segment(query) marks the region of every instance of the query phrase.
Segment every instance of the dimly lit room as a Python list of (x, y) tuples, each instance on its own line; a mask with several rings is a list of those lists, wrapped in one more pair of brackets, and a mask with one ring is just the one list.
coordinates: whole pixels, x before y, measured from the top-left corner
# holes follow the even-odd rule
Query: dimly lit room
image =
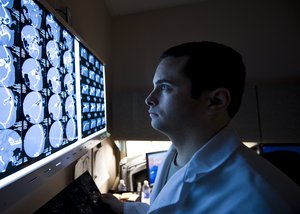
[[(58, 206), (54, 199), (64, 200), (73, 194), (72, 202), (88, 204), (87, 200), (93, 200), (96, 207), (93, 211), (78, 211), (73, 207), (69, 213), (106, 213), (99, 208), (100, 204), (108, 206), (101, 198), (101, 194), (111, 193), (124, 207), (124, 214), (128, 213), (125, 206), (140, 201), (147, 204), (149, 210), (134, 213), (169, 213), (168, 209), (175, 209), (174, 213), (232, 213), (229, 208), (223, 212), (216, 207), (214, 211), (204, 206), (202, 212), (183, 212), (175, 206), (185, 207), (190, 203), (205, 203), (205, 199), (197, 201), (188, 201), (183, 205), (174, 205), (176, 196), (169, 195), (171, 203), (163, 205), (158, 202), (167, 193), (154, 190), (159, 167), (174, 150), (174, 165), (183, 163), (179, 169), (175, 168), (174, 175), (167, 173), (165, 188), (169, 182), (176, 186), (172, 179), (190, 163), (182, 157), (176, 139), (184, 139), (184, 130), (190, 130), (188, 123), (171, 124), (178, 129), (162, 131), (155, 121), (159, 116), (151, 111), (159, 104), (154, 96), (164, 96), (155, 94), (160, 81), (158, 74), (169, 65), (167, 59), (182, 58), (175, 56), (162, 57), (166, 50), (181, 44), (208, 41), (226, 45), (241, 55), (245, 70), (244, 90), (237, 113), (225, 124), (235, 131), (244, 149), (267, 161), (266, 165), (253, 161), (248, 165), (268, 168), (262, 176), (266, 181), (270, 180), (269, 189), (277, 185), (272, 181), (273, 169), (289, 181), (285, 189), (278, 187), (278, 197), (289, 192), (292, 204), (300, 204), (300, 198), (295, 198), (300, 192), (299, 164), (300, 158), (300, 2), (296, 0), (167, 0), (163, 1), (113, 0), (0, 0), (0, 195), (0, 209), (2, 214), (59, 213), (53, 206)], [(202, 176), (201, 172), (193, 177), (217, 183), (214, 187), (208, 186), (209, 192), (219, 188), (228, 191), (231, 185), (213, 178)], [(255, 184), (249, 183), (249, 189), (254, 190), (262, 178), (241, 170), (239, 174), (232, 175), (232, 179), (243, 176)], [(232, 207), (240, 201), (221, 200), (220, 195), (208, 196), (210, 205), (217, 201), (225, 207)], [(224, 86), (217, 88), (221, 98), (212, 104), (234, 100)], [(233, 158), (221, 164), (224, 168), (221, 175), (231, 177), (229, 170), (233, 170), (230, 161), (247, 162), (239, 158)], [(174, 192), (185, 196), (185, 188), (197, 189), (189, 178)], [(207, 167), (214, 161), (219, 163), (214, 155), (208, 157), (200, 166)], [(145, 199), (144, 188), (147, 184), (156, 198)], [(188, 157), (195, 158), (197, 150), (213, 150), (204, 143)], [(251, 208), (247, 213), (270, 213), (273, 208), (262, 210)], [(78, 190), (76, 184), (87, 187), (85, 182), (92, 186), (90, 190)], [(186, 197), (202, 198), (200, 191), (194, 194), (188, 192)], [(220, 130), (217, 126), (207, 127), (203, 124), (204, 129), (213, 136), (212, 128)], [(221, 82), (222, 76), (214, 76), (215, 82)], [(297, 213), (299, 206), (286, 213)], [(219, 145), (222, 151), (230, 150), (223, 145)], [(261, 193), (260, 198), (270, 197)], [(211, 173), (218, 173), (218, 167)], [(85, 201), (75, 202), (83, 197)], [(188, 176), (188, 169), (183, 175)], [(233, 75), (232, 80), (239, 78)], [(299, 190), (293, 188), (294, 183)], [(205, 138), (208, 143), (211, 138)]]

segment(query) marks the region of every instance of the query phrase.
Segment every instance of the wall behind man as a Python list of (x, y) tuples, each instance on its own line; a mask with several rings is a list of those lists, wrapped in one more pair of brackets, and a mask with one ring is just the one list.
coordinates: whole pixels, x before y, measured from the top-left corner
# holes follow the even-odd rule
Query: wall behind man
[[(276, 1), (268, 0), (261, 1), (257, 0), (209, 0), (193, 5), (124, 16), (114, 17), (113, 22), (112, 41), (113, 57), (112, 71), (114, 76), (113, 83), (113, 129), (115, 138), (136, 138), (164, 139), (164, 137), (155, 133), (151, 129), (143, 99), (152, 87), (152, 79), (158, 61), (158, 57), (162, 51), (171, 46), (188, 41), (210, 40), (226, 44), (234, 48), (243, 55), (247, 69), (247, 82), (261, 83), (272, 82), (288, 82), (299, 81), (300, 65), (300, 27), (300, 3), (296, 0), (280, 0)], [(136, 104), (140, 106), (138, 111), (144, 112), (145, 117), (134, 118)], [(141, 131), (124, 131), (130, 125), (138, 126)], [(130, 115), (121, 117), (124, 113)], [(131, 109), (127, 106), (135, 106)], [(129, 122), (123, 121), (129, 118)]]

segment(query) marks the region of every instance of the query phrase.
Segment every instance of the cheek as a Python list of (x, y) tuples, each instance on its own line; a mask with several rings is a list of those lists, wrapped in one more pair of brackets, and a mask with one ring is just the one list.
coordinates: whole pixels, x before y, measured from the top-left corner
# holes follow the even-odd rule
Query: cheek
[(185, 117), (187, 117), (192, 120), (196, 118), (200, 113), (201, 115), (203, 114), (204, 106), (202, 102), (199, 102), (199, 100), (197, 100), (187, 97), (189, 98), (184, 99), (182, 102), (181, 108)]
[(181, 119), (183, 120), (192, 117), (195, 113), (195, 106), (193, 105), (191, 105), (190, 101), (185, 99), (177, 99), (176, 101), (172, 101), (168, 102), (168, 105), (167, 110), (170, 116), (174, 117), (175, 118)]

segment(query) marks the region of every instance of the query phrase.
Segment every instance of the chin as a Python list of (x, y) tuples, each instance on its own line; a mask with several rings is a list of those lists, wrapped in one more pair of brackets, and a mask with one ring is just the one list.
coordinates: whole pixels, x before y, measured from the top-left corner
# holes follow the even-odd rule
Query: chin
[(160, 125), (157, 123), (153, 121), (151, 123), (152, 128), (158, 131), (160, 131)]
[(167, 135), (166, 130), (166, 129), (162, 124), (154, 123), (152, 120), (151, 124), (152, 128), (159, 132), (160, 132), (165, 135)]

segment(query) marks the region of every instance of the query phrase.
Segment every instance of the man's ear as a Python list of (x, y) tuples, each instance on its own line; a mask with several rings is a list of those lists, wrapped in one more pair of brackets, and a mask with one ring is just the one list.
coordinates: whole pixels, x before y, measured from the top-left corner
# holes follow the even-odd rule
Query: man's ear
[(226, 110), (231, 101), (231, 96), (229, 90), (225, 88), (217, 88), (217, 89), (210, 91), (209, 94), (208, 108), (211, 110), (222, 110), (222, 109)]

